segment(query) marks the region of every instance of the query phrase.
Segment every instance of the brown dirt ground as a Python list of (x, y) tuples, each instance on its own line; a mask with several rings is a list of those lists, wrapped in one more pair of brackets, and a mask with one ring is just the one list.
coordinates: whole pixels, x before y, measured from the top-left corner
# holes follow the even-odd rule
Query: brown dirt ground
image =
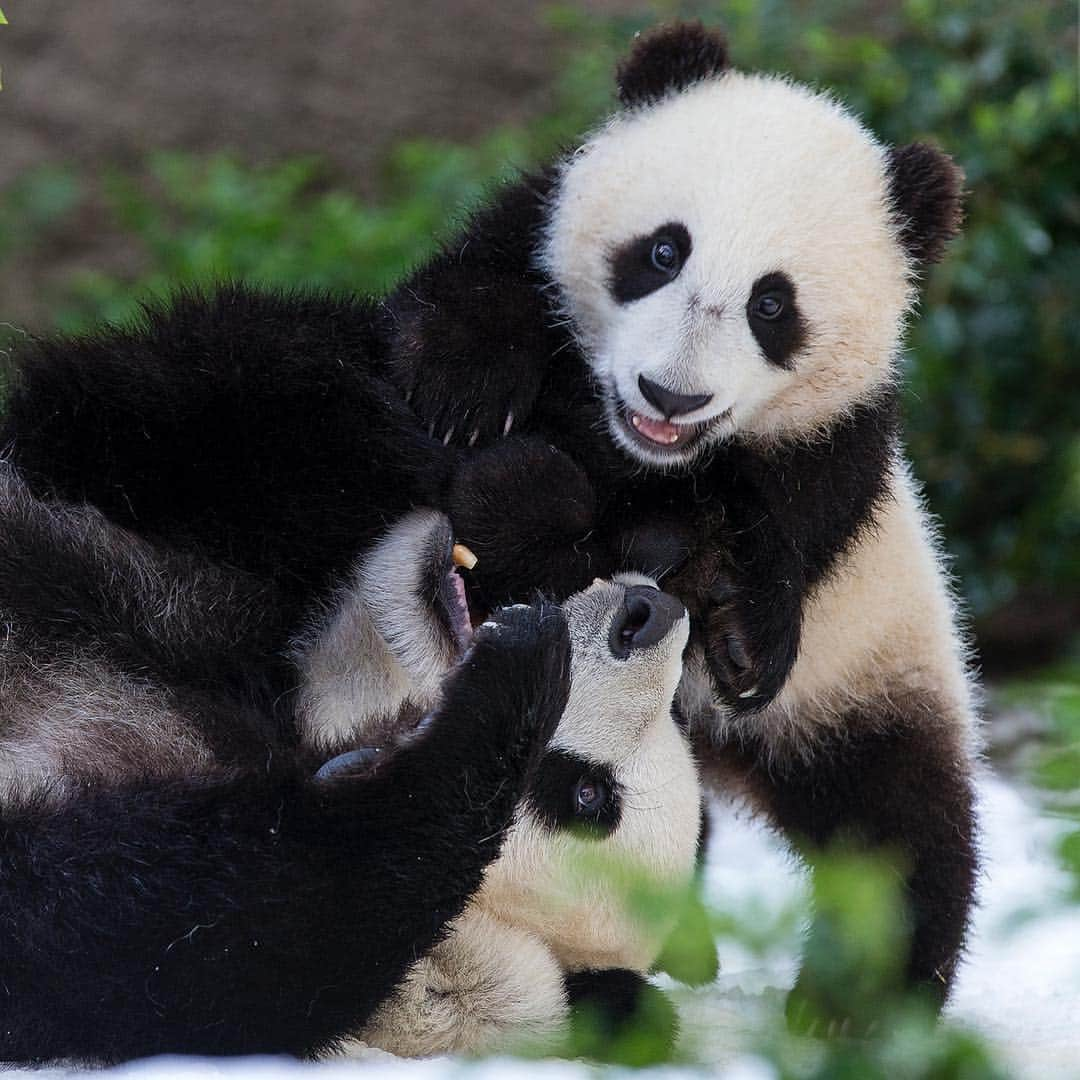
[[(550, 80), (558, 59), (559, 41), (541, 18), (546, 4), (520, 0), (269, 0), (215, 0), (205, 3), (177, 3), (172, 0), (4, 0), (9, 25), (0, 29), (4, 89), (0, 97), (0, 192), (28, 168), (44, 164), (75, 164), (90, 176), (105, 162), (136, 166), (151, 149), (234, 150), (253, 163), (306, 152), (325, 156), (360, 193), (371, 191), (373, 169), (392, 142), (407, 136), (432, 135), (468, 141), (502, 123), (518, 122), (541, 113), (550, 103)], [(0, 319), (34, 327), (45, 321), (44, 297), (59, 280), (85, 266), (117, 272), (130, 265), (133, 253), (118, 249), (93, 205), (74, 226), (0, 269)], [(604, 11), (641, 9), (641, 0), (597, 0), (579, 6)]]

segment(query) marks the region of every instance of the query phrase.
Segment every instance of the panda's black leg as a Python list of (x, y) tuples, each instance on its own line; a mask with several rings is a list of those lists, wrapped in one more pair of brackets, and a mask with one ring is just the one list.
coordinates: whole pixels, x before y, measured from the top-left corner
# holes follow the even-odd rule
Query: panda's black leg
[[(811, 857), (838, 842), (894, 857), (904, 880), (910, 926), (910, 946), (902, 968), (904, 985), (923, 994), (939, 1009), (949, 994), (961, 954), (974, 896), (977, 869), (976, 826), (970, 756), (957, 722), (925, 698), (874, 714), (870, 708), (848, 716), (834, 734), (823, 736), (810, 759), (779, 760), (749, 739), (738, 752), (753, 788), (782, 829)], [(864, 1016), (867, 1006), (849, 986), (817, 984), (805, 968), (790, 1003), (789, 1016), (814, 1024)], [(810, 950), (823, 941), (820, 925), (811, 930)]]
[(667, 996), (638, 973), (627, 969), (600, 969), (575, 972), (565, 977), (566, 992), (571, 1009), (571, 1029), (577, 1053), (600, 1060), (611, 1060), (635, 1064), (645, 1064), (669, 1059), (678, 1034), (678, 1018), (673, 1005)]

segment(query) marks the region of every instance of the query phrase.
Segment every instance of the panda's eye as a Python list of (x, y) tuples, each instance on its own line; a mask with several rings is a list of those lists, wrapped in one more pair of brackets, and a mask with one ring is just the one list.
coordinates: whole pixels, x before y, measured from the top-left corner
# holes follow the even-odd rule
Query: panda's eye
[(595, 816), (606, 804), (609, 794), (607, 786), (604, 782), (593, 777), (585, 776), (578, 780), (573, 793), (575, 814), (582, 816)]
[(654, 243), (651, 252), (651, 262), (656, 269), (666, 274), (674, 274), (680, 267), (680, 256), (678, 248), (674, 242), (666, 238), (661, 238)]
[(775, 293), (766, 293), (757, 299), (753, 312), (760, 318), (767, 320), (773, 320), (779, 317), (784, 311), (784, 299)]

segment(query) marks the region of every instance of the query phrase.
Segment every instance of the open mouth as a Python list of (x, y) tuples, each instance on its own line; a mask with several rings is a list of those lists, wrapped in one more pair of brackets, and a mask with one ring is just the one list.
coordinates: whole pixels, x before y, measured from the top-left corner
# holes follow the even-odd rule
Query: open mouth
[(667, 454), (673, 457), (680, 457), (699, 443), (707, 432), (730, 417), (730, 409), (705, 422), (680, 424), (665, 420), (658, 420), (633, 410), (626, 404), (620, 401), (616, 410), (618, 420), (624, 432), (633, 443), (655, 454)]
[(481, 619), (473, 620), (464, 575), (476, 565), (478, 559), (469, 548), (448, 538), (434, 599), (435, 610), (457, 652), (462, 654), (472, 639), (474, 627)]

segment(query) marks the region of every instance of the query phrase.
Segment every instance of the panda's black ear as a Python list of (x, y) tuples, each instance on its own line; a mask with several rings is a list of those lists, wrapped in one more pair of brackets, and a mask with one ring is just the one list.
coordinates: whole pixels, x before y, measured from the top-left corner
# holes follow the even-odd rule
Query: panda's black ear
[(887, 173), (893, 213), (899, 239), (912, 261), (919, 266), (940, 261), (947, 245), (959, 232), (962, 219), (962, 196), (963, 172), (944, 151), (928, 144), (916, 142), (889, 150), (887, 165)]
[(728, 67), (727, 41), (720, 31), (707, 29), (699, 22), (685, 23), (679, 22), (653, 30), (639, 37), (630, 55), (618, 65), (616, 76), (619, 99), (623, 106), (630, 108), (656, 102), (670, 92), (684, 89), (698, 82), (723, 73)]

